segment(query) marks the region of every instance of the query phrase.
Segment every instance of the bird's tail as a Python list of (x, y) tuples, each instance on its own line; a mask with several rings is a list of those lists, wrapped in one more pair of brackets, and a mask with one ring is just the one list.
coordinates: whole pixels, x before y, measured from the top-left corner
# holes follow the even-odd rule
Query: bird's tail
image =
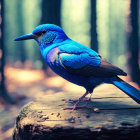
[(124, 92), (134, 100), (138, 103), (140, 104), (140, 90), (137, 89), (132, 86), (124, 81), (118, 77), (117, 78), (117, 79), (113, 81), (112, 81), (114, 85), (120, 89)]

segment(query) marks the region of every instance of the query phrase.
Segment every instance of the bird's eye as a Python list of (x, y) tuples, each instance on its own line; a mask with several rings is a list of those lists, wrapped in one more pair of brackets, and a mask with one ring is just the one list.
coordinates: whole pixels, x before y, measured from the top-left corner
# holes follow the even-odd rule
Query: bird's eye
[(44, 30), (43, 29), (42, 34), (45, 34), (47, 32)]
[(45, 30), (35, 33), (34, 34), (38, 36), (42, 36), (41, 35), (46, 33), (46, 31)]
[(33, 34), (36, 34), (34, 35), (41, 36), (42, 32), (38, 32)]

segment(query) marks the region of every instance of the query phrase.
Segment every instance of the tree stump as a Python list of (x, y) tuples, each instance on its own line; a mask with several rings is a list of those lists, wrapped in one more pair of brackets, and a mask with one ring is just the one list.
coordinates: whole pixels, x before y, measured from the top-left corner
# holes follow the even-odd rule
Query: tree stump
[[(136, 103), (130, 98), (121, 91), (115, 88), (112, 90), (106, 91), (102, 91), (98, 93), (95, 92), (91, 102), (90, 102), (89, 106), (98, 108), (101, 110), (98, 112), (96, 112), (91, 109), (80, 109), (72, 111), (73, 110), (65, 110), (62, 108), (73, 105), (65, 101), (71, 98), (72, 99), (78, 98), (83, 94), (65, 93), (61, 92), (49, 95), (44, 95), (43, 99), (39, 99), (35, 101), (29, 103), (22, 108), (16, 120), (13, 138), (15, 140), (60, 140), (65, 139), (69, 140), (73, 139), (73, 140), (77, 139), (86, 140), (92, 139), (105, 140), (117, 140), (122, 139), (120, 140), (135, 139), (140, 139), (140, 105)], [(85, 104), (84, 100), (81, 104)]]

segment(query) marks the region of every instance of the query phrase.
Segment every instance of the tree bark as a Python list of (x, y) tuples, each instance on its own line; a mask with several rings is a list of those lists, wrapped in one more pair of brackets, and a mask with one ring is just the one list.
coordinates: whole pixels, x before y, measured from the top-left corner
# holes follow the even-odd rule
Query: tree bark
[(0, 29), (0, 35), (1, 33), (0, 38), (0, 49), (1, 53), (0, 64), (0, 73), (1, 71), (0, 75), (1, 73), (0, 77), (1, 75), (0, 79), (1, 77), (0, 82), (0, 96), (6, 101), (12, 104), (16, 102), (15, 101), (8, 93), (5, 86), (5, 79), (4, 72), (5, 60), (5, 56), (4, 41), (4, 0), (0, 0), (1, 10), (0, 8), (0, 12), (1, 18), (0, 16), (1, 20)]
[[(16, 15), (17, 19), (16, 18), (17, 22), (17, 26), (18, 30), (21, 35), (24, 34), (24, 27), (23, 12), (22, 6), (23, 4), (23, 0), (19, 0), (21, 1), (17, 0), (16, 6), (18, 7), (16, 7), (17, 11), (17, 17)], [(26, 59), (26, 55), (25, 51), (26, 53), (25, 49), (24, 42), (18, 42), (19, 44), (19, 49), (17, 49), (19, 57), (22, 63), (24, 63), (24, 62)]]
[(1, 16), (1, 19), (2, 21), (0, 25), (1, 33), (0, 42), (1, 56), (0, 68), (1, 76), (0, 87), (2, 88), (3, 87), (4, 89), (5, 85), (4, 82), (5, 84), (4, 70), (4, 66), (5, 60), (4, 59), (5, 55), (4, 50), (4, 43), (3, 39), (4, 41), (3, 37), (4, 39), (3, 35), (4, 21), (3, 23), (4, 19), (4, 15), (3, 17), (4, 10), (3, 6), (4, 4), (3, 0), (0, 0), (1, 8), (1, 12), (0, 10), (1, 14), (0, 12)]
[[(79, 140), (113, 140), (129, 140), (128, 139), (140, 140), (140, 106), (130, 98), (119, 90), (114, 87), (112, 95), (112, 88), (110, 92), (109, 88), (105, 90), (100, 90), (100, 92), (94, 94), (94, 97), (88, 105), (94, 109), (78, 109), (73, 111), (71, 110), (63, 110), (63, 107), (75, 105), (66, 102), (69, 98), (74, 99), (79, 98), (83, 93), (76, 94), (72, 92), (70, 94), (62, 92), (55, 93), (51, 94), (46, 94), (41, 98), (29, 103), (24, 106), (18, 115), (16, 119), (14, 131), (13, 136), (13, 140)], [(86, 101), (81, 102), (81, 106), (86, 104)], [(95, 107), (100, 109), (100, 111), (95, 112)]]
[(51, 24), (55, 24), (59, 26), (61, 26), (61, 0), (56, 0), (58, 1), (54, 0), (43, 0), (42, 3), (42, 13), (41, 24), (49, 24), (47, 23)]
[(139, 10), (138, 5), (139, 7), (138, 2), (140, 1), (136, 0), (130, 0), (129, 9), (130, 7), (130, 12), (127, 16), (127, 24), (126, 28), (127, 38), (127, 57), (128, 69), (132, 80), (138, 84), (140, 87), (140, 76), (139, 59), (139, 47), (138, 30), (138, 8)]
[(90, 31), (91, 39), (91, 48), (97, 52), (98, 52), (98, 48), (97, 33), (97, 26), (96, 21), (97, 17), (96, 6), (96, 0), (92, 0), (90, 1), (91, 5), (91, 18), (90, 16), (91, 20), (90, 18), (91, 22), (91, 33)]

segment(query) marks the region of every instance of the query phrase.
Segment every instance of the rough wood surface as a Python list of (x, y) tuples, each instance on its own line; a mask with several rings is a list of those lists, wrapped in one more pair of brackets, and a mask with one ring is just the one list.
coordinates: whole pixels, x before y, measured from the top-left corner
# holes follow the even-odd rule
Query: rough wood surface
[[(134, 139), (140, 139), (140, 105), (136, 103), (130, 98), (122, 92), (114, 88), (114, 90), (110, 89), (110, 91), (102, 91), (99, 93), (95, 92), (94, 97), (89, 105), (89, 106), (99, 108), (100, 110), (99, 112), (95, 112), (90, 109), (80, 109), (72, 111), (70, 110), (63, 110), (63, 107), (69, 106), (73, 104), (67, 103), (66, 104), (66, 100), (78, 98), (83, 94), (65, 93), (61, 92), (49, 95), (44, 95), (44, 97), (35, 101), (29, 103), (22, 108), (18, 116), (16, 121), (13, 139), (16, 140), (48, 140), (71, 139), (96, 139), (105, 140), (112, 139), (116, 140), (121, 139), (128, 139), (128, 137)], [(83, 105), (86, 102), (82, 102)]]

